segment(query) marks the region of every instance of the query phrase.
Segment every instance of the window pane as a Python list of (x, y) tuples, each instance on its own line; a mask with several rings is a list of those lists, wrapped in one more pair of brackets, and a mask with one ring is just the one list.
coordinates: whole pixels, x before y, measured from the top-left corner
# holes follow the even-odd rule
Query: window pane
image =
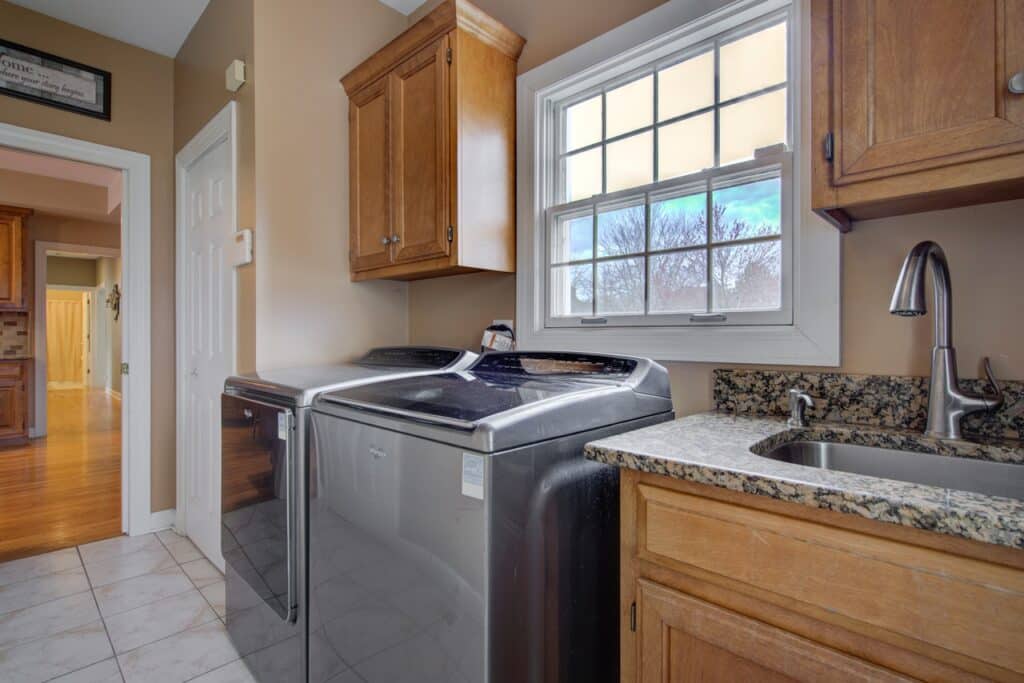
[(653, 134), (648, 131), (607, 145), (607, 193), (648, 184), (653, 181)]
[(598, 212), (597, 236), (598, 242), (597, 252), (599, 257), (611, 256), (641, 253), (645, 250), (645, 214), (644, 205), (640, 205)]
[(597, 263), (597, 314), (644, 314), (644, 258), (636, 257), (601, 262)]
[(786, 24), (782, 23), (723, 45), (720, 49), (720, 100), (723, 101), (783, 82), (787, 80), (786, 65)]
[(551, 268), (551, 316), (556, 317), (591, 316), (593, 309), (593, 267), (591, 263), (581, 265), (559, 266)]
[(652, 202), (651, 207), (651, 250), (669, 249), (703, 244), (707, 242), (706, 205), (707, 197), (706, 193), (699, 193)]
[(559, 262), (574, 261), (593, 258), (593, 216), (588, 214), (583, 216), (562, 216), (557, 218), (551, 235), (551, 262)]
[(712, 112), (664, 126), (659, 129), (659, 147), (658, 180), (664, 180), (681, 176), (714, 166), (714, 121)]
[(574, 201), (602, 193), (602, 168), (601, 147), (568, 156), (565, 160), (565, 197), (567, 201)]
[(653, 74), (606, 92), (606, 138), (611, 138), (652, 124), (653, 114)]
[(767, 242), (715, 248), (712, 251), (713, 311), (779, 309), (781, 304), (781, 243), (778, 239)]
[(649, 310), (653, 313), (703, 312), (707, 310), (706, 250), (698, 250), (656, 255), (650, 257), (650, 303)]
[(571, 151), (600, 141), (602, 119), (601, 106), (601, 96), (599, 95), (569, 107), (565, 111), (565, 122), (566, 130), (565, 151)]
[(720, 115), (721, 134), (720, 151), (720, 164), (723, 165), (753, 158), (755, 149), (766, 147), (786, 141), (786, 88), (768, 94), (747, 100), (722, 108)]
[(714, 219), (712, 239), (717, 242), (744, 239), (780, 233), (781, 215), (781, 182), (779, 178), (771, 178), (764, 180), (714, 190)]
[(658, 119), (661, 121), (712, 105), (714, 101), (714, 54), (710, 51), (658, 72)]

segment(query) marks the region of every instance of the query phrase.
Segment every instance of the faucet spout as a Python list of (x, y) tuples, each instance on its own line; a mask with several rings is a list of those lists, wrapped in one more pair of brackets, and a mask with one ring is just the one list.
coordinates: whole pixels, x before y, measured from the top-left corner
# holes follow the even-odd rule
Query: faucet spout
[(922, 241), (913, 247), (903, 263), (890, 305), (890, 313), (901, 316), (912, 317), (924, 315), (927, 311), (925, 285), (925, 275), (929, 261), (932, 265), (935, 327), (934, 339), (937, 347), (952, 347), (952, 302), (951, 283), (948, 265), (944, 252), (937, 243), (930, 241)]
[(963, 391), (959, 385), (955, 352), (952, 343), (952, 296), (948, 263), (941, 247), (933, 241), (923, 241), (913, 247), (903, 263), (890, 305), (890, 313), (902, 316), (918, 316), (926, 314), (925, 273), (930, 262), (933, 276), (934, 315), (935, 321), (928, 403), (927, 435), (944, 439), (958, 439), (962, 437), (960, 422), (968, 414), (984, 410), (991, 411), (1002, 405), (1003, 397), (986, 357), (985, 362), (986, 372), (995, 392), (991, 395), (976, 395)]

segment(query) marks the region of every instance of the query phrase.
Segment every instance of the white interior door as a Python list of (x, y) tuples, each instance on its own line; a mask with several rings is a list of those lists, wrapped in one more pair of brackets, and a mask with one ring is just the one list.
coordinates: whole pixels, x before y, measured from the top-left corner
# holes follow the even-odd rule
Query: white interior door
[(220, 542), (221, 486), (220, 397), (225, 378), (234, 372), (235, 353), (234, 272), (227, 253), (235, 230), (235, 185), (232, 141), (229, 133), (210, 143), (179, 177), (179, 189), (188, 212), (184, 227), (183, 252), (185, 256), (184, 287), (179, 287), (179, 296), (184, 294), (184, 314), (180, 320), (188, 349), (179, 356), (186, 366), (179, 371), (179, 380), (185, 384), (184, 479), (186, 494), (185, 532), (212, 562), (223, 570)]

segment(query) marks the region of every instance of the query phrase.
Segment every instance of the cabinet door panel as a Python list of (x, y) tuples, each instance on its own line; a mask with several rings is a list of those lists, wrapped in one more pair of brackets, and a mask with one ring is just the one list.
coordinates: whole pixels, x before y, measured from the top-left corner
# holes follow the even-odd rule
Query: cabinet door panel
[(22, 218), (15, 216), (5, 215), (0, 211), (0, 308), (24, 308), (22, 281)]
[(641, 578), (637, 583), (637, 680), (641, 683), (664, 683), (762, 681), (766, 683), (828, 681), (894, 682), (910, 680), (884, 669), (767, 624)]
[(2, 382), (0, 386), (0, 439), (5, 439), (21, 437), (25, 436), (25, 405), (26, 401), (24, 384), (20, 382)]
[(840, 185), (1024, 151), (1024, 106), (1007, 89), (1007, 79), (1022, 68), (1021, 28), (1012, 24), (1020, 19), (1023, 0), (836, 0), (833, 26), (835, 95), (834, 103), (837, 141), (834, 183)]
[(354, 272), (388, 265), (391, 259), (390, 238), (392, 224), (389, 185), (388, 96), (386, 79), (381, 79), (353, 95), (350, 101), (350, 264)]
[(447, 228), (448, 224), (449, 140), (448, 69), (446, 58), (449, 40), (446, 36), (405, 61), (394, 70), (391, 77), (395, 231), (395, 262), (402, 262), (442, 256), (448, 253)]

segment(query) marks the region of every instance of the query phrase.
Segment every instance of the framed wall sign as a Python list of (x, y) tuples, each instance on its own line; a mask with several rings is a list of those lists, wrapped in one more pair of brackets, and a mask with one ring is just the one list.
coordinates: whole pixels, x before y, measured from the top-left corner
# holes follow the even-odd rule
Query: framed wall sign
[(111, 73), (1, 39), (0, 40), (0, 94), (20, 98), (106, 120), (111, 119)]

